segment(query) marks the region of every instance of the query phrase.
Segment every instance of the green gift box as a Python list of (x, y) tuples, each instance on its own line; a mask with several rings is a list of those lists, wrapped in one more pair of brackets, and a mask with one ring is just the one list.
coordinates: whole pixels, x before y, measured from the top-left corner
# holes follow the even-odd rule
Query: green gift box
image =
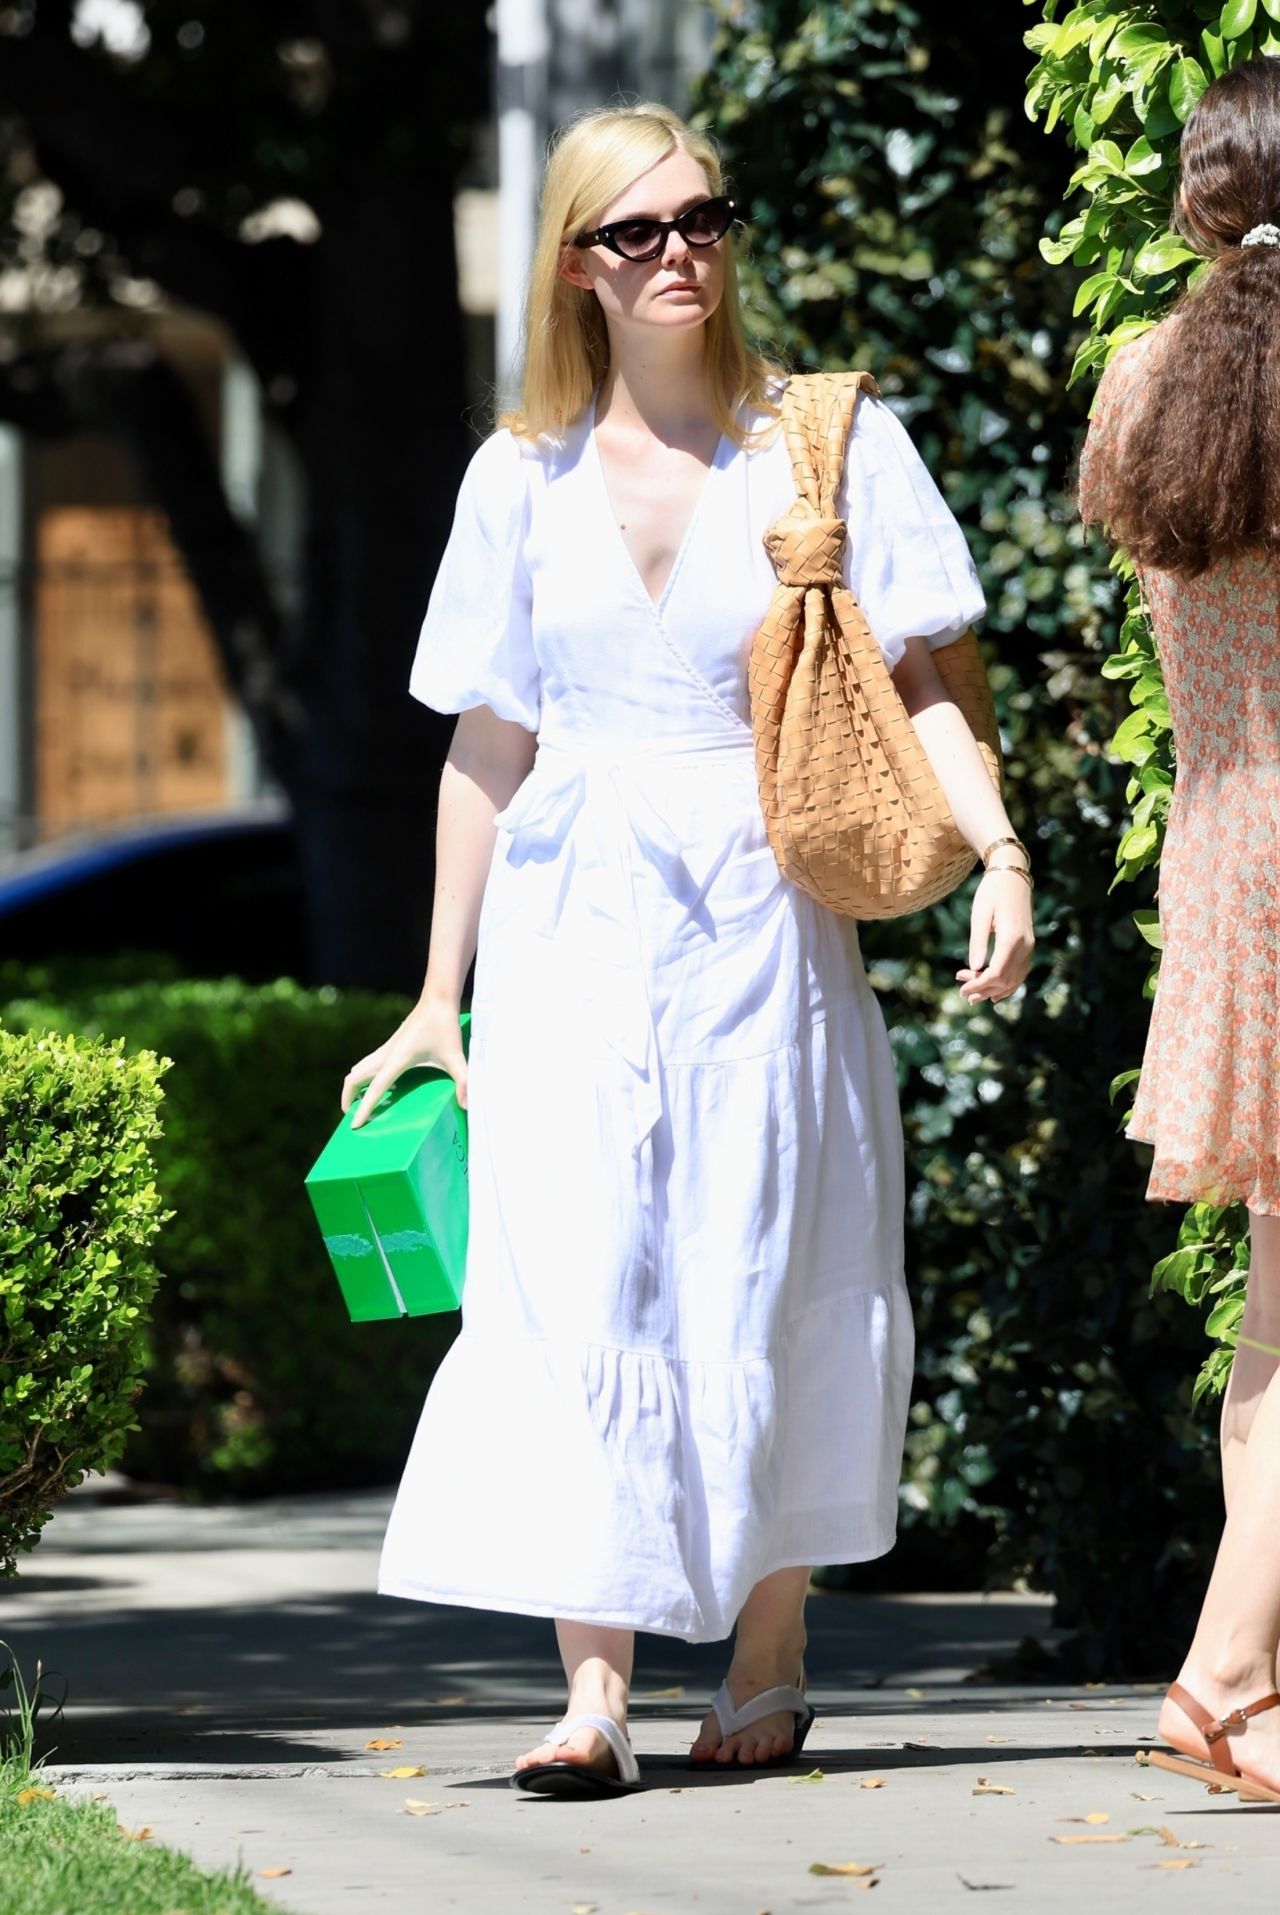
[[(361, 1098), (356, 1096), (304, 1181), (352, 1321), (363, 1321), (434, 1313), (458, 1308), (463, 1288), (468, 1229), (467, 1116), (457, 1102), (452, 1079), (441, 1070), (423, 1067), (406, 1071), (382, 1098), (363, 1127), (351, 1128)], [(469, 1045), (469, 1013), (461, 1018), (464, 1050)]]

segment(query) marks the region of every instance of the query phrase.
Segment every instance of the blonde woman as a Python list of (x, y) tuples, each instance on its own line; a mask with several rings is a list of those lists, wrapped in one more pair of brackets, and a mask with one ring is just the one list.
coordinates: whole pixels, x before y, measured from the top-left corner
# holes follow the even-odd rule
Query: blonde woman
[[(745, 658), (775, 581), (760, 537), (795, 495), (775, 405), (784, 375), (745, 345), (731, 248), (734, 211), (714, 148), (661, 105), (592, 111), (563, 129), (550, 154), (530, 288), (522, 400), (472, 457), (414, 661), (410, 690), (435, 710), (461, 713), (440, 785), (434, 923), (422, 997), (398, 1031), (347, 1076), (344, 1108), (365, 1083), (360, 1121), (404, 1068), (427, 1061), (450, 1071), (470, 1114), (472, 1219), (462, 1331), (433, 1381), (386, 1536), (378, 1587), (386, 1594), (554, 1617), (569, 1688), (567, 1716), (516, 1764), (516, 1785), (555, 1794), (622, 1792), (640, 1779), (625, 1729), (635, 1630), (736, 1643), (725, 1681), (692, 1744), (693, 1761), (760, 1766), (799, 1751), (814, 1715), (803, 1693), (808, 1565), (871, 1559), (891, 1548), (914, 1344), (903, 1270), (903, 1167), (895, 1082), (884, 1026), (861, 965), (856, 930), (781, 878), (764, 833), (753, 763)], [(863, 398), (848, 453), (848, 577), (869, 616), (966, 838), (979, 851), (1013, 835), (970, 732), (945, 696), (929, 654), (981, 615), (983, 598), (959, 530), (890, 410)], [(970, 1001), (1007, 998), (1026, 974), (1032, 942), (1029, 887), (1008, 848), (979, 883), (960, 989)], [(476, 952), (469, 1075), (459, 1040), (459, 1000)]]

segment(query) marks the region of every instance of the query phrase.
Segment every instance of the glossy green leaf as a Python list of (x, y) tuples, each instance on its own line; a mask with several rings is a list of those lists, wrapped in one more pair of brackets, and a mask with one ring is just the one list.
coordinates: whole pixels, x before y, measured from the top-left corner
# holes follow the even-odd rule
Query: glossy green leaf
[(1170, 36), (1163, 27), (1155, 24), (1141, 23), (1124, 28), (1109, 44), (1112, 56), (1134, 62), (1144, 62), (1161, 57), (1172, 51)]
[(1152, 146), (1150, 140), (1144, 135), (1135, 140), (1124, 157), (1124, 169), (1127, 175), (1143, 176), (1158, 171), (1164, 163), (1164, 156)]
[(1122, 69), (1116, 68), (1106, 80), (1093, 92), (1089, 110), (1095, 125), (1102, 125), (1110, 119), (1121, 102), (1127, 97), (1129, 89), (1127, 77)]
[(1235, 40), (1247, 33), (1254, 23), (1258, 8), (1258, 0), (1226, 0), (1220, 18), (1220, 27), (1223, 38), (1227, 40)]
[(1136, 278), (1154, 278), (1175, 270), (1179, 267), (1196, 259), (1197, 255), (1176, 235), (1164, 232), (1145, 243), (1136, 256), (1133, 269)]
[(1073, 314), (1077, 316), (1103, 291), (1115, 284), (1116, 275), (1109, 271), (1102, 271), (1088, 276), (1078, 288), (1073, 306)]
[(1163, 937), (1158, 912), (1154, 909), (1142, 909), (1134, 913), (1134, 922), (1145, 942), (1151, 947), (1157, 950), (1163, 950)]
[(1144, 711), (1139, 711), (1131, 714), (1121, 723), (1111, 742), (1111, 749), (1117, 757), (1124, 761), (1137, 763), (1152, 750), (1152, 727)]
[(1171, 106), (1179, 121), (1185, 122), (1199, 98), (1209, 85), (1209, 79), (1200, 63), (1192, 57), (1187, 56), (1179, 59), (1174, 65), (1169, 82), (1169, 97)]

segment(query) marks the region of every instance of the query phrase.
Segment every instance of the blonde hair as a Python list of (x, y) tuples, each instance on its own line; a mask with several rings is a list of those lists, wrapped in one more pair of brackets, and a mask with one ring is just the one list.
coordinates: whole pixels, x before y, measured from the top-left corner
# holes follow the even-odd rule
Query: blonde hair
[[(594, 226), (604, 210), (633, 180), (678, 149), (702, 166), (713, 196), (723, 192), (723, 175), (716, 146), (662, 103), (643, 103), (590, 110), (564, 123), (552, 139), (541, 196), (539, 230), (528, 285), (524, 329), (525, 351), (519, 403), (497, 421), (521, 438), (557, 437), (586, 406), (609, 364), (607, 326), (595, 293), (564, 280), (559, 271), (563, 245), (575, 235)], [(731, 234), (725, 236), (724, 286), (720, 302), (706, 323), (706, 370), (711, 414), (721, 432), (742, 447), (772, 432), (780, 408), (768, 395), (768, 384), (786, 371), (749, 346), (743, 327)], [(734, 416), (744, 400), (774, 418), (763, 432), (746, 433)]]

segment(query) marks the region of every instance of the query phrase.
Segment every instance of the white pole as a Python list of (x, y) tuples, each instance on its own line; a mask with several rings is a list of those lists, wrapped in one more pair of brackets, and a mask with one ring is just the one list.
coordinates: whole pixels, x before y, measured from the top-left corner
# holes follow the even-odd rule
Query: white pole
[(549, 51), (546, 0), (497, 0), (497, 93), (499, 205), (499, 290), (496, 330), (496, 381), (503, 406), (515, 401), (519, 373), (524, 302), (536, 228), (537, 206), (547, 131), (547, 59)]
[[(260, 484), (263, 461), (263, 427), (260, 389), (256, 376), (247, 362), (236, 353), (223, 366), (221, 393), (221, 466), (224, 489), (232, 511), (241, 524), (256, 532), (260, 514)], [(231, 700), (226, 710), (225, 731), (227, 774), (226, 800), (233, 806), (258, 796), (265, 780), (249, 720), (239, 704)]]

